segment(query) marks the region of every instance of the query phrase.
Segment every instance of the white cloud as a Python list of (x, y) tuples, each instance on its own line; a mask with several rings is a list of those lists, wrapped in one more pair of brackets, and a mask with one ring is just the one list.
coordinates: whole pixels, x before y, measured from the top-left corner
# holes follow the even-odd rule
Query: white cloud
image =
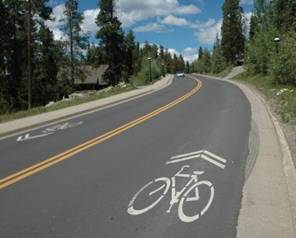
[(163, 26), (161, 24), (157, 23), (149, 23), (151, 24), (144, 25), (134, 28), (134, 31), (137, 32), (163, 32), (165, 30)]
[(216, 23), (215, 19), (211, 18), (206, 21), (205, 22), (197, 21), (193, 23), (191, 23), (190, 28), (195, 29), (207, 28), (212, 26)]
[(123, 0), (119, 0), (117, 4), (117, 11), (120, 19), (123, 23), (124, 26), (130, 26), (140, 21), (155, 17), (164, 17), (168, 16), (172, 14), (177, 15), (184, 15), (197, 14), (202, 11), (196, 6), (192, 4), (186, 5), (181, 5), (178, 0), (151, 0), (147, 1)]
[[(118, 0), (116, 8), (117, 13), (125, 28), (126, 27), (131, 26), (138, 22), (156, 17), (164, 17), (163, 22), (151, 23), (147, 25), (136, 27), (134, 31), (145, 32), (156, 31), (154, 32), (173, 31), (170, 29), (165, 29), (164, 24), (168, 25), (183, 26), (190, 24), (185, 18), (177, 17), (176, 16), (195, 14), (202, 12), (196, 5), (190, 4), (181, 4), (179, 0), (153, 0), (145, 1), (123, 0)], [(52, 21), (47, 21), (46, 23), (51, 30), (55, 33), (55, 39), (60, 40), (66, 37), (63, 33), (62, 29), (65, 25), (64, 16), (65, 4), (60, 4), (53, 8)], [(95, 22), (96, 17), (100, 10), (99, 9), (89, 9), (83, 12), (84, 20), (81, 28), (85, 34), (95, 34), (98, 28)], [(55, 2), (55, 0), (51, 0), (51, 2)]]
[(242, 5), (252, 5), (254, 2), (254, 0), (241, 0), (240, 3)]
[(64, 25), (66, 24), (64, 18), (65, 5), (64, 4), (60, 4), (53, 8), (52, 14), (51, 15), (51, 19), (53, 20), (47, 20), (45, 23), (49, 28), (53, 32), (55, 40), (66, 40), (67, 38), (63, 31), (61, 29), (66, 26)]
[(212, 44), (215, 42), (216, 36), (221, 37), (221, 33), (222, 19), (221, 19), (218, 21), (217, 21), (213, 19), (209, 19), (208, 21), (204, 22), (199, 22), (195, 24), (195, 29), (198, 29), (197, 33), (196, 31), (196, 35), (197, 37), (199, 42), (203, 44)]
[(84, 11), (83, 14), (84, 19), (82, 25), (81, 24), (81, 29), (82, 29), (84, 33), (89, 34), (94, 34), (98, 31), (98, 27), (96, 23), (96, 19), (98, 14), (99, 14), (99, 9), (89, 9)]
[(182, 54), (185, 61), (187, 61), (191, 63), (198, 58), (198, 49), (194, 48), (190, 48), (190, 47), (185, 49), (180, 53)]
[[(64, 4), (60, 4), (53, 8), (52, 14), (51, 15), (51, 19), (53, 20), (48, 20), (47, 19), (46, 24), (49, 28), (54, 34), (55, 40), (64, 40), (68, 39), (64, 32), (64, 29), (66, 25), (64, 12), (65, 10), (65, 6)], [(98, 27), (95, 22), (97, 16), (99, 12), (99, 9), (90, 9), (84, 11), (83, 14), (84, 19), (81, 25), (82, 32), (85, 34), (90, 34), (92, 35), (96, 33), (98, 29)]]
[(172, 56), (175, 54), (178, 56), (180, 55), (178, 51), (172, 48), (169, 48), (168, 51)]
[(188, 15), (197, 14), (201, 13), (201, 9), (200, 9), (196, 6), (192, 4), (184, 6), (179, 6), (174, 13), (178, 15)]
[(184, 18), (179, 18), (172, 15), (168, 15), (170, 16), (167, 16), (160, 22), (167, 25), (181, 26), (185, 26), (189, 24), (189, 22)]
[(246, 36), (248, 37), (249, 35), (250, 28), (251, 18), (253, 14), (252, 12), (248, 12), (244, 14), (244, 19), (245, 27), (244, 31)]
[[(220, 39), (221, 37), (221, 29), (223, 21), (223, 19), (221, 19), (217, 21), (213, 19), (210, 19), (204, 22), (196, 22), (190, 26), (198, 31), (195, 34), (197, 37), (200, 43), (207, 44), (213, 44), (216, 39), (217, 34)], [(248, 12), (244, 14), (245, 29), (244, 30), (246, 34), (246, 36), (249, 31), (250, 25), (250, 21), (252, 13)]]
[[(184, 60), (189, 62), (191, 63), (198, 58), (198, 49), (188, 47), (181, 51), (181, 55), (183, 56)], [(175, 54), (178, 56), (180, 55), (180, 51), (179, 53), (176, 49), (172, 48), (169, 48), (168, 51), (172, 56)]]

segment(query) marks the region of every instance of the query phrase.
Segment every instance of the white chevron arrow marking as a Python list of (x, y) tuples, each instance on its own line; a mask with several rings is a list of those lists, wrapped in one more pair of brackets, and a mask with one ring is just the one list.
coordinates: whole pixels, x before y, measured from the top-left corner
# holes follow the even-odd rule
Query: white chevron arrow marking
[(223, 169), (226, 167), (227, 160), (223, 158), (208, 151), (204, 150), (200, 150), (200, 151), (193, 152), (175, 156), (171, 157), (170, 160), (165, 164), (172, 164), (181, 162), (194, 159), (203, 159)]

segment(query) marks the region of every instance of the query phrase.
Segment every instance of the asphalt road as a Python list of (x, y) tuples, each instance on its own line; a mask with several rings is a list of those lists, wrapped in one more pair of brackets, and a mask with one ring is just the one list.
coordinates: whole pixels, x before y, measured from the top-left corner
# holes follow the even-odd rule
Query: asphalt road
[[(192, 237), (227, 238), (236, 237), (236, 228), (239, 212), (247, 157), (251, 115), (249, 103), (241, 91), (235, 86), (219, 81), (200, 78), (202, 86), (195, 94), (172, 106), (156, 112), (133, 125), (128, 124), (122, 132), (114, 131), (100, 140), (99, 136), (162, 107), (181, 97), (197, 86), (197, 82), (188, 78), (174, 80), (171, 86), (147, 96), (111, 108), (74, 119), (55, 126), (47, 127), (30, 132), (27, 136), (21, 135), (0, 141), (0, 237), (6, 238), (37, 237), (77, 237), (166, 238)], [(55, 164), (47, 164), (48, 158), (59, 159)], [(94, 138), (98, 138), (83, 147), (76, 147)], [(54, 156), (74, 147), (77, 149), (55, 157)]]

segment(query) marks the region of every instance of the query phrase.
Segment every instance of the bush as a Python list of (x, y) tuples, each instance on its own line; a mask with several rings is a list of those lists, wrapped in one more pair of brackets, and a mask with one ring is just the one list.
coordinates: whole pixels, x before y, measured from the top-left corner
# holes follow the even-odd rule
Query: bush
[[(149, 63), (147, 60), (143, 60), (141, 68), (139, 72), (131, 79), (132, 83), (136, 86), (144, 85), (150, 83), (150, 72)], [(162, 76), (160, 75), (162, 75), (160, 66), (159, 66), (155, 60), (153, 60), (151, 64), (152, 81), (157, 80)]]
[(257, 32), (247, 47), (246, 54), (246, 59), (245, 59), (248, 69), (249, 72), (253, 74), (267, 74), (269, 71), (270, 66), (271, 62), (271, 59), (275, 51), (275, 45), (274, 40), (275, 34), (276, 36), (275, 30), (268, 30), (270, 31), (265, 31)]
[(281, 37), (282, 38), (278, 54), (274, 54), (271, 61), (271, 68), (270, 70), (272, 75), (275, 82), (275, 83), (296, 85), (296, 34), (295, 32), (291, 32)]
[(222, 50), (218, 49), (213, 52), (212, 59), (211, 58), (212, 63), (211, 68), (211, 72), (217, 74), (217, 73), (221, 73), (223, 71), (227, 68), (227, 64), (222, 54), (222, 52), (218, 52)]

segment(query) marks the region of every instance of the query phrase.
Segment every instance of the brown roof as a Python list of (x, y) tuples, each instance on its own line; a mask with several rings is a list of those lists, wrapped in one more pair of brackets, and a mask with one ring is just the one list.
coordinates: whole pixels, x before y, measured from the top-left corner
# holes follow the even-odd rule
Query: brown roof
[(97, 67), (86, 65), (84, 66), (80, 66), (80, 68), (85, 76), (84, 79), (75, 79), (75, 83), (76, 85), (83, 84), (92, 84), (101, 85), (105, 85), (109, 84), (107, 82), (103, 80), (103, 76), (105, 72), (108, 68), (110, 66), (106, 65), (101, 65)]

